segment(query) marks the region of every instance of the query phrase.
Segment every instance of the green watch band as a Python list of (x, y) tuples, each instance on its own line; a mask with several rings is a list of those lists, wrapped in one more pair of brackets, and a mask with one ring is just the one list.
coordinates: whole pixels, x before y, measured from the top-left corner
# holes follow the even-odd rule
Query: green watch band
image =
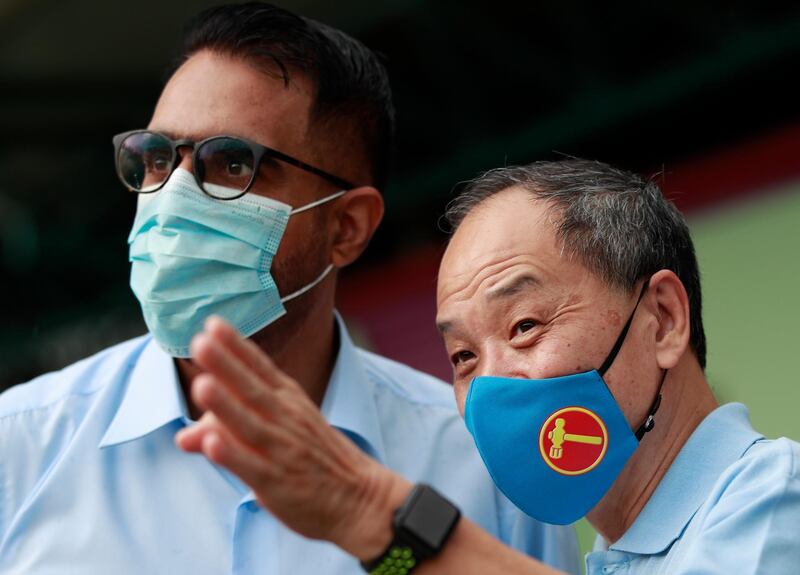
[(375, 562), (370, 563), (371, 567), (368, 571), (369, 575), (406, 575), (412, 571), (417, 565), (417, 560), (411, 547), (392, 544), (388, 550), (377, 560), (378, 564), (374, 565)]
[(423, 484), (417, 484), (401, 506), (396, 510), (393, 520), (394, 538), (384, 552), (374, 560), (362, 563), (362, 567), (371, 575), (406, 575), (412, 572), (421, 562), (434, 556), (440, 551), (452, 533), (460, 517), (459, 509), (431, 487)]

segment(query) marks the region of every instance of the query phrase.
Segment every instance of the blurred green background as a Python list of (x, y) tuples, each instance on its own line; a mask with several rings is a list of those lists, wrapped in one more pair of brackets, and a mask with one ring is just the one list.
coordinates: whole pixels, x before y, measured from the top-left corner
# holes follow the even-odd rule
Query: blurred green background
[[(399, 107), (395, 176), (386, 192), (387, 217), (364, 259), (345, 274), (342, 307), (362, 341), (379, 351), (447, 378), (447, 365), (433, 329), (432, 287), (437, 253), (445, 237), (437, 222), (455, 184), (497, 165), (573, 155), (601, 160), (658, 177), (689, 217), (701, 262), (709, 350), (708, 375), (720, 400), (748, 403), (756, 426), (769, 436), (800, 436), (800, 384), (793, 361), (800, 353), (797, 325), (800, 318), (800, 138), (780, 136), (799, 125), (800, 5), (745, 2), (582, 2), (440, 1), (292, 0), (277, 4), (344, 29), (384, 55)], [(116, 0), (0, 0), (0, 306), (0, 390), (144, 332), (137, 305), (128, 287), (127, 236), (136, 200), (115, 181), (110, 136), (147, 123), (186, 18), (214, 2), (185, 0), (124, 2)], [(767, 139), (769, 153), (736, 155), (718, 170), (711, 195), (700, 177), (684, 187), (681, 174), (709, 164), (724, 150), (745, 148)], [(724, 176), (741, 172), (742, 162), (749, 163), (749, 180)], [(592, 534), (584, 525), (579, 529), (585, 547)], [(391, 296), (394, 312), (383, 305)]]

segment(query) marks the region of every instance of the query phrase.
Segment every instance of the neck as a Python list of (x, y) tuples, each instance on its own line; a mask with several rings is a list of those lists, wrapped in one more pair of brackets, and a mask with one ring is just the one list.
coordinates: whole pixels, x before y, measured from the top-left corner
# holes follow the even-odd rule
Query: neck
[(602, 537), (611, 544), (617, 540), (629, 529), (653, 494), (672, 463), (693, 432), (706, 416), (717, 407), (717, 403), (696, 360), (686, 357), (668, 373), (662, 392), (662, 403), (655, 417), (656, 427), (644, 436), (639, 446), (609, 491), (586, 517)]
[[(273, 323), (250, 337), (276, 364), (285, 373), (297, 381), (315, 403), (321, 405), (335, 361), (338, 348), (338, 335), (333, 314), (334, 302), (334, 292), (330, 281), (325, 281), (310, 292), (286, 304), (287, 313)], [(176, 359), (179, 377), (191, 418), (198, 421), (203, 412), (191, 399), (190, 391), (191, 381), (202, 371), (189, 359)]]

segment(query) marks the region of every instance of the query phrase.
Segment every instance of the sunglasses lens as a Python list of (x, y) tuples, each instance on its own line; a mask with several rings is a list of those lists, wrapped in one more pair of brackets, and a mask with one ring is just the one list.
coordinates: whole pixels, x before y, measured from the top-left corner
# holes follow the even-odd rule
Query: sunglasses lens
[(203, 144), (197, 151), (195, 158), (195, 169), (202, 182), (203, 189), (211, 196), (221, 199), (228, 199), (240, 196), (248, 187), (253, 179), (255, 170), (255, 160), (253, 152), (248, 144), (236, 138), (220, 137), (211, 140)]
[(133, 133), (125, 139), (120, 146), (117, 158), (118, 172), (124, 184), (134, 191), (146, 193), (158, 189), (171, 174), (174, 159), (172, 147), (170, 141), (158, 134), (147, 132)]

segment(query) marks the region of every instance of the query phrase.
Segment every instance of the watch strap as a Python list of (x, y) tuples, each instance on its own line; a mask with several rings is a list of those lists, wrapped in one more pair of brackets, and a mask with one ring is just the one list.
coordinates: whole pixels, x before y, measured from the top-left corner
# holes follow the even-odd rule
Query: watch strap
[(383, 553), (375, 559), (367, 562), (362, 562), (362, 567), (371, 575), (408, 575), (423, 561), (437, 554), (448, 540), (460, 518), (460, 510), (429, 485), (417, 484), (402, 504), (395, 512), (393, 522), (394, 535), (392, 540)]
[(383, 554), (377, 558), (369, 562), (362, 562), (362, 566), (369, 575), (406, 575), (412, 572), (416, 567), (420, 560), (416, 555), (412, 547), (399, 540), (395, 537)]

